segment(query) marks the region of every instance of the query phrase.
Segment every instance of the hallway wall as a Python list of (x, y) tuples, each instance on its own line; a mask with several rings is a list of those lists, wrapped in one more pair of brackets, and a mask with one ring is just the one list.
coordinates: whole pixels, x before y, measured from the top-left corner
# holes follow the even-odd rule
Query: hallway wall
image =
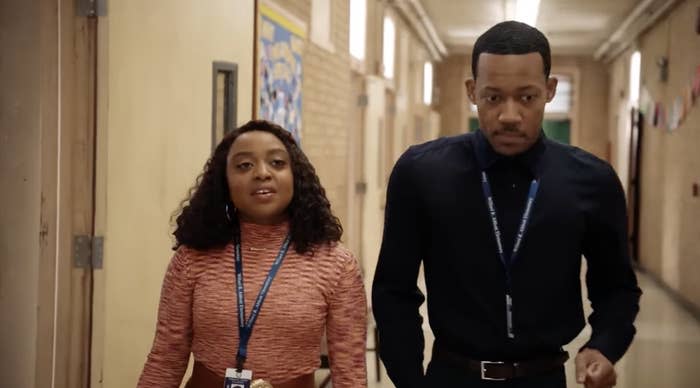
[[(697, 235), (700, 228), (700, 198), (692, 196), (692, 185), (700, 182), (700, 154), (697, 149), (700, 144), (700, 107), (696, 102), (682, 126), (671, 132), (645, 124), (642, 148), (641, 185), (640, 264), (700, 309), (700, 268), (697, 264), (700, 259), (700, 240)], [(676, 97), (682, 96), (700, 62), (700, 36), (695, 31), (700, 4), (700, 0), (686, 0), (681, 3), (645, 33), (638, 42), (642, 60), (641, 83), (649, 92), (654, 100), (663, 102), (666, 107), (671, 106)], [(620, 57), (611, 65), (613, 79), (610, 85), (627, 88), (627, 82), (621, 82), (624, 72), (616, 69), (627, 69), (628, 53)], [(668, 56), (669, 72), (668, 83), (661, 82), (656, 61), (662, 56)], [(614, 128), (611, 137), (618, 136)]]
[(101, 54), (99, 85), (106, 90), (100, 94), (100, 111), (104, 113), (98, 129), (99, 146), (98, 181), (104, 182), (98, 186), (98, 228), (105, 233), (104, 272), (99, 271), (96, 280), (96, 311), (103, 316), (96, 316), (92, 386), (113, 387), (135, 386), (153, 340), (158, 302), (163, 276), (172, 254), (170, 218), (202, 169), (211, 152), (212, 114), (212, 61), (225, 61), (238, 63), (238, 123), (244, 123), (252, 117), (254, 2), (208, 1), (206, 6), (187, 0), (170, 1), (165, 8), (161, 2), (125, 1), (111, 2), (107, 17), (100, 18)]
[(0, 312), (0, 380), (3, 386), (14, 387), (34, 387), (37, 346), (40, 216), (41, 190), (41, 152), (40, 79), (37, 75), (40, 71), (41, 53), (36, 48), (40, 46), (39, 1), (28, 1), (3, 1), (0, 5), (0, 52), (13, 55), (0, 55), (0, 81), (3, 86), (3, 92), (0, 96), (0, 188), (0, 202), (2, 206), (0, 213)]
[(630, 57), (633, 53), (633, 49), (627, 49), (615, 61), (608, 65), (608, 73), (610, 78), (610, 82), (608, 86), (608, 127), (610, 132), (608, 136), (610, 143), (610, 162), (615, 169), (623, 185), (624, 190), (627, 191), (627, 187), (629, 163), (629, 150), (630, 132), (629, 105), (628, 101), (629, 95), (629, 85)]
[(445, 60), (436, 66), (436, 83), (438, 100), (436, 106), (441, 117), (440, 136), (450, 136), (468, 132), (468, 122), (470, 114), (470, 107), (471, 103), (467, 95), (465, 85), (465, 81), (472, 77), (471, 70), (471, 55), (467, 54), (454, 54), (448, 56)]

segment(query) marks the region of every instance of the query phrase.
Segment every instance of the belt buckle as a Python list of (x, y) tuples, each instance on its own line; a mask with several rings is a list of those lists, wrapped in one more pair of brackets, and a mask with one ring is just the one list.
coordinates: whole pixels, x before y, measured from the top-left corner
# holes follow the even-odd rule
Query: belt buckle
[(502, 361), (482, 361), (480, 362), (481, 368), (481, 379), (483, 380), (498, 381), (503, 381), (507, 379), (505, 378), (495, 378), (487, 376), (487, 366), (492, 365), (503, 365), (506, 363)]

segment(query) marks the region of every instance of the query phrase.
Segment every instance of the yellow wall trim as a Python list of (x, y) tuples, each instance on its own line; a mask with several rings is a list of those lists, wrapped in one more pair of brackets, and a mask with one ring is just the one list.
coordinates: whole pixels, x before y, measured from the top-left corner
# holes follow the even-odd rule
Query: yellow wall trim
[(302, 38), (306, 38), (306, 25), (281, 9), (269, 3), (262, 3), (260, 6), (260, 11), (261, 15), (264, 15), (288, 30), (292, 33)]

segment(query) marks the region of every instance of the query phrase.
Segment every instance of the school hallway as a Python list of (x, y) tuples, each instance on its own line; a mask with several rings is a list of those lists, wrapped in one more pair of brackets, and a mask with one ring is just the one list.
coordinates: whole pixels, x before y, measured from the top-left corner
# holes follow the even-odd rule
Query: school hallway
[[(312, 164), (331, 210), (343, 228), (341, 242), (356, 257), (357, 283), (364, 282), (368, 319), (366, 352), (368, 388), (394, 387), (377, 355), (371, 292), (384, 231), (389, 179), (399, 158), (413, 146), (451, 137), (483, 133), (483, 110), (469, 96), (464, 84), (473, 78), (472, 62), (476, 39), (492, 25), (514, 19), (543, 31), (551, 47), (550, 81), (556, 78), (556, 93), (541, 111), (536, 133), (572, 152), (574, 146), (618, 176), (628, 222), (617, 229), (634, 263), (643, 294), (633, 344), (616, 366), (619, 388), (700, 388), (700, 0), (4, 0), (0, 1), (0, 245), (0, 388), (119, 388), (136, 386), (153, 344), (164, 277), (173, 257), (175, 215), (222, 140), (249, 121), (261, 119), (279, 124)], [(461, 196), (443, 196), (452, 201), (446, 214), (463, 214), (469, 222), (482, 210), (486, 225), (467, 237), (479, 243), (492, 236), (486, 206), (474, 205), (475, 213), (451, 211), (466, 202)], [(588, 326), (568, 348), (567, 376), (569, 388), (575, 388), (573, 362), (577, 350), (592, 334)], [(561, 208), (583, 204), (552, 184), (547, 195), (559, 197)], [(426, 341), (425, 360), (430, 360), (432, 342), (425, 302), (420, 308)], [(321, 368), (313, 375), (319, 388), (329, 372)], [(539, 229), (541, 241), (552, 241), (551, 229)], [(560, 236), (574, 236), (561, 231), (575, 224), (561, 220)], [(565, 285), (575, 284), (576, 271), (570, 271)], [(193, 355), (181, 385), (192, 375)], [(220, 206), (232, 226), (228, 202)], [(523, 103), (532, 96), (519, 95), (512, 102)], [(551, 310), (565, 311), (568, 301)], [(584, 293), (586, 317), (591, 311)], [(354, 358), (363, 359), (359, 345)]]

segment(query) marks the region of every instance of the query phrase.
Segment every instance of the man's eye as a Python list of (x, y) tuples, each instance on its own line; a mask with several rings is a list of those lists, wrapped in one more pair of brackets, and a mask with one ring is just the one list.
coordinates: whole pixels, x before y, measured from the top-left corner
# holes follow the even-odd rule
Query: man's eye
[(532, 95), (524, 95), (520, 97), (523, 102), (532, 102), (530, 101), (534, 100), (534, 96)]
[(496, 95), (489, 95), (491, 96), (486, 96), (486, 101), (491, 103), (499, 101), (500, 97)]

